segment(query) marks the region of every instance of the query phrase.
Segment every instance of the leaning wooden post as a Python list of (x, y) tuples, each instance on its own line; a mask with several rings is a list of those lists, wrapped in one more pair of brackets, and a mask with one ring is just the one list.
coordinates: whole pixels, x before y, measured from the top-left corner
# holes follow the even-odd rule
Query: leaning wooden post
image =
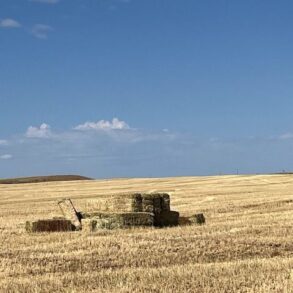
[(58, 204), (65, 218), (71, 221), (72, 225), (74, 225), (76, 229), (77, 230), (81, 230), (81, 223), (76, 210), (72, 203), (71, 199), (67, 198), (68, 199), (64, 199), (58, 202)]

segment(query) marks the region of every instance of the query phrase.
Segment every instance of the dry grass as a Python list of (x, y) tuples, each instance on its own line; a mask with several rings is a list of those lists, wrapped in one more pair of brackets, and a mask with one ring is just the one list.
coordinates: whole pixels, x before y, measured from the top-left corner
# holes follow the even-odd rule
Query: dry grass
[[(0, 185), (0, 291), (5, 292), (293, 292), (293, 175), (256, 176), (186, 177), (179, 178), (115, 180), (41, 183), (21, 185)], [(180, 211), (184, 216), (204, 212), (207, 222), (204, 226), (188, 226), (162, 229), (146, 228), (104, 231), (91, 234), (76, 232), (28, 235), (24, 229), (24, 221), (61, 215), (56, 201), (64, 197), (71, 197), (76, 207), (86, 212), (92, 212), (100, 202), (101, 197), (106, 199), (111, 193), (168, 191), (171, 195), (171, 209)]]

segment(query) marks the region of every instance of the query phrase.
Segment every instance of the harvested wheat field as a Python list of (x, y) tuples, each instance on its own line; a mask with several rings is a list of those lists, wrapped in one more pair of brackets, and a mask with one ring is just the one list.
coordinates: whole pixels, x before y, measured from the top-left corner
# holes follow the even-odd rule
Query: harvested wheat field
[[(282, 175), (233, 176), (168, 178), (160, 179), (127, 179), (63, 182), (49, 182), (45, 183), (0, 185), (0, 284), (1, 292), (293, 292), (293, 175)], [(160, 229), (150, 227), (99, 231), (93, 233), (73, 232), (41, 233), (31, 234), (25, 232), (25, 221), (61, 216), (57, 201), (65, 197), (70, 197), (77, 209), (86, 212), (97, 211), (112, 194), (132, 192), (156, 192), (168, 192), (171, 196), (171, 208), (177, 211), (183, 216), (189, 216), (196, 213), (205, 213), (206, 225), (194, 225)]]

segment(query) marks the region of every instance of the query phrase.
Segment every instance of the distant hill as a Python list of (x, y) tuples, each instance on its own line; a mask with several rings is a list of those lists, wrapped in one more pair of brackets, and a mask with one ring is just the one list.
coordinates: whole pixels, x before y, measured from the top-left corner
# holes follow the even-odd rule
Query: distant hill
[(28, 177), (16, 178), (4, 179), (0, 179), (0, 184), (16, 184), (35, 183), (45, 182), (64, 181), (68, 181), (87, 180), (92, 180), (92, 179), (87, 177), (76, 175), (54, 175), (52, 176), (42, 176)]

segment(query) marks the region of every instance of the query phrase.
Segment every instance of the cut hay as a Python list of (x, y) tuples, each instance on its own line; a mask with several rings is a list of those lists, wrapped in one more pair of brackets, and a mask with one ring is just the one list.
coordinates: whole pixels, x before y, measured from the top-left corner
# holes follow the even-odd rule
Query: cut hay
[(89, 219), (84, 219), (89, 222), (85, 222), (90, 224), (90, 221), (96, 221), (96, 228), (99, 229), (111, 229), (124, 228), (128, 228), (132, 226), (153, 226), (154, 224), (154, 215), (150, 213), (143, 213), (137, 212), (139, 213), (99, 213), (101, 214), (96, 213), (94, 217)]
[(75, 229), (70, 220), (64, 219), (48, 219), (44, 220), (40, 220), (31, 222), (32, 221), (27, 221), (25, 227), (26, 231), (30, 233), (43, 232), (57, 232), (74, 231)]
[(63, 214), (66, 219), (71, 221), (72, 225), (74, 225), (77, 231), (81, 229), (81, 225), (80, 221), (79, 214), (76, 210), (72, 203), (71, 199), (64, 199), (60, 201), (59, 200), (58, 204)]
[(195, 224), (200, 225), (205, 224), (205, 218), (203, 214), (201, 212), (200, 214), (196, 214), (190, 217), (189, 218), (190, 222), (193, 224)]
[(179, 213), (175, 211), (163, 211), (159, 214), (156, 214), (155, 216), (155, 220), (154, 225), (158, 227), (175, 226), (177, 226), (179, 223)]

